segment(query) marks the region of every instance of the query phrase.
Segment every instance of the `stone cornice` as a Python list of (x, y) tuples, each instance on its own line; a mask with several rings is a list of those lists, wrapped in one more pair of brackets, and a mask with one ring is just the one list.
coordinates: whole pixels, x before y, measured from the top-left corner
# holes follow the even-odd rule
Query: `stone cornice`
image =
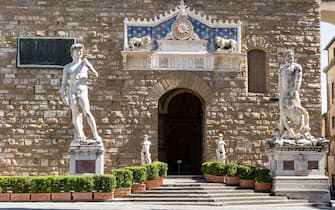
[(178, 14), (182, 11), (186, 11), (189, 16), (210, 27), (217, 28), (227, 28), (231, 27), (235, 28), (240, 26), (242, 22), (238, 21), (228, 20), (223, 21), (221, 20), (217, 21), (206, 15), (189, 8), (187, 5), (185, 5), (183, 0), (181, 0), (179, 5), (174, 9), (169, 10), (171, 11), (166, 11), (165, 13), (150, 19), (145, 18), (141, 20), (140, 18), (136, 19), (132, 18), (131, 19), (125, 18), (124, 23), (125, 25), (132, 26), (155, 26), (168, 20), (172, 18)]

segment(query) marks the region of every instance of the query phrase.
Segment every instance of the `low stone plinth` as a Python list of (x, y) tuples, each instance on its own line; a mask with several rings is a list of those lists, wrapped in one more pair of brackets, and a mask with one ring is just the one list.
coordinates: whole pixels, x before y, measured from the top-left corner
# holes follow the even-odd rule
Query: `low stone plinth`
[(306, 199), (311, 202), (324, 203), (329, 203), (330, 199), (329, 186), (328, 177), (324, 176), (277, 176), (273, 178), (273, 185), (272, 192), (276, 195), (284, 195), (290, 198), (299, 199)]
[(70, 175), (87, 174), (87, 173), (96, 174), (103, 174), (104, 172), (104, 149), (103, 144), (92, 143), (92, 144), (75, 143), (71, 143), (70, 148)]
[(320, 202), (327, 203), (330, 201), (329, 184), (328, 178), (325, 174), (325, 155), (329, 148), (325, 145), (321, 145), (319, 146), (274, 146), (270, 148), (267, 148), (267, 154), (269, 157), (271, 174), (273, 178), (273, 185), (272, 190), (275, 195), (284, 195), (290, 198), (306, 199), (312, 202)]

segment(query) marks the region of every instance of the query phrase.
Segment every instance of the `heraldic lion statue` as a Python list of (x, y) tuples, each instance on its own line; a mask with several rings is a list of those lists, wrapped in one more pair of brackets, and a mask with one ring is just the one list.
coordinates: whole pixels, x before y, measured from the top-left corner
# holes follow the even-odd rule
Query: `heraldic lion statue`
[(136, 37), (134, 37), (130, 39), (129, 44), (129, 48), (132, 52), (133, 51), (137, 49), (150, 49), (152, 41), (149, 35), (146, 36), (138, 38)]
[(215, 41), (218, 46), (217, 52), (218, 51), (228, 50), (231, 51), (237, 51), (237, 42), (235, 40), (231, 39), (226, 39), (222, 37), (218, 36), (216, 36), (215, 39)]

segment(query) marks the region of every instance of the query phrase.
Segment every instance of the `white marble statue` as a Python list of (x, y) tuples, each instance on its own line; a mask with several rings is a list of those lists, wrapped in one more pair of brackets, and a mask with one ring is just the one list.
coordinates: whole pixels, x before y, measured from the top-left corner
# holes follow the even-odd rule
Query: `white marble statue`
[(141, 163), (142, 165), (146, 164), (150, 164), (152, 162), (151, 158), (150, 149), (151, 142), (148, 139), (148, 135), (144, 135), (144, 140), (141, 145), (142, 145), (141, 156)]
[(215, 41), (218, 46), (217, 52), (218, 51), (228, 51), (232, 52), (233, 50), (233, 52), (237, 51), (237, 42), (235, 40), (231, 39), (226, 39), (222, 37), (218, 36), (216, 36), (215, 39)]
[[(81, 44), (73, 44), (70, 49), (71, 56), (73, 60), (72, 62), (64, 66), (63, 73), (62, 83), (61, 94), (62, 99), (65, 104), (70, 106), (72, 113), (72, 121), (74, 128), (74, 138), (72, 142), (73, 143), (87, 144), (94, 143), (102, 144), (102, 140), (97, 131), (96, 124), (95, 120), (90, 110), (88, 95), (88, 91), (87, 82), (89, 73), (93, 75), (94, 77), (98, 78), (98, 72), (94, 69), (92, 65), (87, 59), (83, 58), (83, 54), (84, 46)], [(83, 122), (83, 116), (86, 118), (92, 132), (94, 140), (87, 140), (84, 133)]]
[(315, 138), (310, 134), (309, 119), (309, 115), (307, 111), (301, 106), (299, 91), (301, 85), (302, 79), (302, 66), (294, 62), (294, 55), (293, 51), (289, 50), (285, 54), (285, 64), (279, 70), (279, 78), (278, 83), (280, 116), (279, 131), (279, 135), (275, 143), (282, 145), (286, 144), (299, 145), (312, 145)]
[(149, 35), (138, 38), (136, 37), (131, 38), (129, 42), (129, 50), (133, 51), (137, 50), (144, 49), (150, 50), (152, 43), (151, 37)]
[(219, 134), (219, 140), (217, 144), (216, 155), (216, 160), (219, 162), (223, 162), (224, 164), (226, 157), (225, 146), (226, 144), (224, 140), (223, 139), (223, 134)]

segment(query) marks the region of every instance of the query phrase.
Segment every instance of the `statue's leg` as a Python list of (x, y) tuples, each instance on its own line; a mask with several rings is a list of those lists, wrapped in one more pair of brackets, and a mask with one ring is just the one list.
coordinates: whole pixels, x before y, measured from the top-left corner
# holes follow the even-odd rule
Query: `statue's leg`
[(84, 140), (85, 138), (84, 132), (83, 131), (82, 116), (80, 112), (79, 113), (79, 109), (78, 105), (72, 104), (71, 103), (72, 117), (72, 121), (75, 131), (75, 138), (79, 138), (80, 140)]
[(97, 131), (96, 123), (94, 118), (90, 110), (89, 102), (87, 94), (83, 93), (80, 98), (79, 101), (79, 103), (81, 107), (83, 114), (84, 114), (91, 129), (93, 136), (96, 141), (101, 142), (102, 140)]

